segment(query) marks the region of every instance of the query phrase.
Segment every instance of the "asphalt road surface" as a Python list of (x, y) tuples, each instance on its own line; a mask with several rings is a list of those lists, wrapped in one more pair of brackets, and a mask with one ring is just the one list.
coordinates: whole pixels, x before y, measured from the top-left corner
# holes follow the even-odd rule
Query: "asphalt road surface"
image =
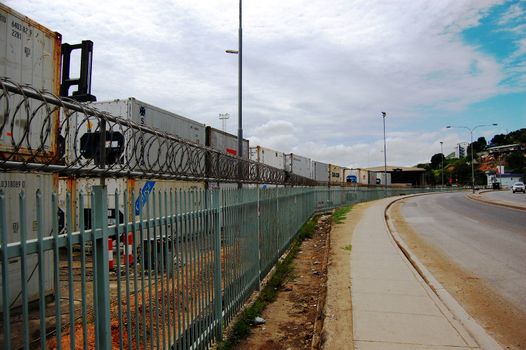
[(526, 195), (521, 192), (514, 193), (510, 190), (506, 190), (508, 191), (498, 191), (483, 193), (483, 197), (493, 200), (499, 201), (503, 201), (512, 203), (516, 203), (526, 205)]
[(468, 199), (465, 193), (444, 193), (410, 198), (401, 208), (401, 212), (407, 222), (429, 242), (443, 250), (454, 262), (484, 280), (500, 294), (520, 309), (526, 312), (526, 212), (512, 209), (485, 204)]

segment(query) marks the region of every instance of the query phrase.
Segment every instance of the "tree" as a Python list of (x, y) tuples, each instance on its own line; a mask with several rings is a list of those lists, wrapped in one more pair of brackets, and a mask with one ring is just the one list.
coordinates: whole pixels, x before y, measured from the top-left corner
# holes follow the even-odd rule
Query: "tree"
[(520, 152), (513, 152), (506, 157), (506, 160), (512, 172), (519, 173), (523, 173), (525, 169), (526, 165), (526, 157)]
[(476, 152), (479, 152), (483, 150), (487, 147), (487, 142), (485, 138), (486, 137), (479, 137), (476, 142), (475, 148)]
[(467, 156), (470, 157), (471, 155), (471, 149), (473, 148), (475, 152), (474, 155), (475, 157), (476, 155), (476, 153), (483, 151), (487, 146), (487, 142), (485, 138), (486, 137), (479, 137), (479, 138), (467, 147)]
[(497, 134), (491, 139), (490, 144), (493, 146), (500, 146), (508, 144), (506, 135), (502, 134)]
[(430, 164), (431, 169), (437, 169), (441, 168), (441, 165), (444, 158), (444, 155), (441, 153), (436, 153), (438, 154), (434, 154), (431, 159)]

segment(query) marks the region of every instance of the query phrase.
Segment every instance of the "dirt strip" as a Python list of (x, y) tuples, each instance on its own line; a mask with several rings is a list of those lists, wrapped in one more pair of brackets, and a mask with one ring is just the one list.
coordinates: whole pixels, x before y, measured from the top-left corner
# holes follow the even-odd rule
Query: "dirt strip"
[(294, 262), (294, 268), (292, 274), (288, 276), (278, 293), (276, 301), (267, 306), (262, 315), (266, 322), (252, 328), (250, 336), (235, 347), (238, 349), (257, 349), (261, 350), (286, 349), (318, 349), (322, 343), (319, 334), (321, 330), (322, 314), (320, 305), (325, 299), (327, 284), (327, 261), (329, 245), (329, 233), (331, 229), (331, 218), (329, 214), (320, 218), (314, 236), (310, 239), (304, 240)]

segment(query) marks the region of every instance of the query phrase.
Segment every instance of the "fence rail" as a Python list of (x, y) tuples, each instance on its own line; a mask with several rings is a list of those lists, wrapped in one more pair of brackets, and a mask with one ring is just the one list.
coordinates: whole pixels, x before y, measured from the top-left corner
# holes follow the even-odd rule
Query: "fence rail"
[[(39, 190), (34, 193), (0, 191), (1, 331), (0, 342), (3, 349), (36, 348), (93, 349), (207, 349), (221, 335), (223, 327), (228, 324), (285, 251), (300, 228), (316, 211), (400, 194), (400, 190), (381, 191), (364, 189), (291, 187), (267, 189), (153, 191), (147, 203), (136, 212), (133, 204), (138, 197), (134, 192), (108, 193), (106, 187), (94, 186), (91, 193), (67, 193), (66, 198), (65, 227), (59, 227), (57, 194)], [(109, 225), (108, 220), (108, 206), (123, 209), (124, 217)], [(79, 221), (79, 230), (73, 231), (72, 220), (76, 216)], [(88, 198), (91, 204), (91, 215), (85, 213)], [(72, 196), (76, 196), (76, 208), (71, 206)], [(404, 193), (421, 191), (407, 188)]]
[(59, 172), (65, 175), (86, 176), (147, 177), (234, 182), (304, 185), (316, 185), (315, 181), (262, 164), (244, 159), (184, 140), (165, 131), (152, 128), (122, 117), (99, 111), (92, 106), (16, 83), (6, 78), (0, 78), (0, 169), (9, 170), (32, 170), (52, 172)]

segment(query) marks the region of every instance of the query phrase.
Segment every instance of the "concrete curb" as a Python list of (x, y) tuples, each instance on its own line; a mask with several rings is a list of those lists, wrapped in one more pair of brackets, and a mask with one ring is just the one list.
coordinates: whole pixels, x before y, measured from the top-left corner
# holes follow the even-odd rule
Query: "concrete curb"
[(395, 229), (389, 217), (388, 212), (391, 206), (398, 201), (402, 199), (428, 194), (420, 194), (416, 195), (411, 195), (396, 199), (387, 205), (384, 212), (386, 226), (391, 236), (399, 248), (406, 257), (416, 271), (422, 278), (434, 293), (438, 299), (451, 313), (461, 324), (480, 346), (482, 349), (491, 350), (502, 350), (503, 348), (486, 332), (484, 328), (477, 323), (463, 308), (453, 297), (427, 269), (411, 251)]
[(526, 211), (526, 207), (513, 204), (514, 203), (499, 201), (495, 201), (487, 199), (480, 195), (471, 194), (467, 194), (467, 197), (472, 200), (480, 202), (487, 204), (504, 207), (508, 208), (522, 211)]

